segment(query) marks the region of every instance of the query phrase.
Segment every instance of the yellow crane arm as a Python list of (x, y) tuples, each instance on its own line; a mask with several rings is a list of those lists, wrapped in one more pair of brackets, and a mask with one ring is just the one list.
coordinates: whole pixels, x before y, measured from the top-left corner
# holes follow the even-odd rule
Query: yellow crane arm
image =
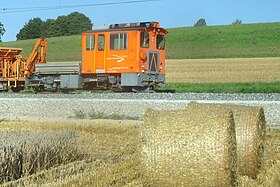
[(24, 75), (29, 78), (35, 71), (35, 64), (39, 64), (46, 63), (46, 54), (47, 44), (47, 40), (42, 38), (39, 38), (36, 43), (31, 53), (27, 59), (26, 62), (25, 68)]

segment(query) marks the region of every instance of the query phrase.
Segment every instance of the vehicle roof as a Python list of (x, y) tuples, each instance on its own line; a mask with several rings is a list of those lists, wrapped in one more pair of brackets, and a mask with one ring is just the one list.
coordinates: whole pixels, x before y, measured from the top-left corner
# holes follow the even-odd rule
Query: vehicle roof
[(85, 33), (89, 33), (106, 32), (123, 31), (131, 31), (136, 30), (134, 31), (144, 30), (148, 28), (164, 30), (165, 31), (167, 31), (163, 28), (158, 27), (160, 26), (159, 22), (138, 22), (136, 23), (128, 23), (118, 24), (114, 24), (107, 26), (100, 26), (94, 27), (92, 28), (94, 29), (83, 32), (83, 34)]
[(153, 28), (163, 30), (167, 30), (163, 28), (149, 27), (136, 27), (138, 28), (134, 27), (136, 28), (126, 28), (110, 29), (99, 29), (89, 30), (82, 33), (93, 33), (102, 32), (106, 32), (121, 31), (131, 31), (135, 30), (136, 31), (145, 30), (147, 28)]

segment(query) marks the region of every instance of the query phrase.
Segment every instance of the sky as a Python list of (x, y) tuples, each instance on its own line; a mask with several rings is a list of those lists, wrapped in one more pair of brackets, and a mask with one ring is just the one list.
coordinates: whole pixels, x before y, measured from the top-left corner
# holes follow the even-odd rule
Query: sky
[(195, 0), (162, 0), (142, 3), (124, 4), (118, 4), (102, 6), (96, 6), (62, 9), (27, 12), (4, 13), (10, 11), (11, 11), (15, 8), (36, 7), (57, 6), (78, 5), (102, 3), (111, 3), (133, 1), (135, 0), (81, 0), (77, 1), (73, 0), (49, 0), (45, 1), (39, 0), (0, 0), (0, 21), (4, 26), (6, 32), (2, 38), (3, 41), (12, 41), (16, 40), (16, 35), (26, 22), (35, 17), (39, 17), (43, 20), (50, 18), (55, 19), (59, 16), (68, 14), (72, 12), (77, 11), (84, 14), (90, 18), (95, 26), (102, 25), (107, 25), (117, 23), (126, 23), (144, 21), (159, 21), (164, 28), (184, 27), (193, 26), (196, 21), (203, 17), (206, 21), (207, 25), (227, 25), (239, 18), (244, 23), (280, 22), (280, 15), (279, 11), (280, 5), (280, 0)]

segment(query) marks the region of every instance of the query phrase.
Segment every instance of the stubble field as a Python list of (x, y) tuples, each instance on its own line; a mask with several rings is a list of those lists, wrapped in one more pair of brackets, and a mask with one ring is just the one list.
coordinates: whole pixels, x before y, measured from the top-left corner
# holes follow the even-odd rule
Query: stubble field
[(174, 60), (168, 60), (166, 67), (166, 77), (168, 83), (237, 83), (260, 82), (274, 82), (280, 80), (280, 58), (277, 57), (273, 58), (237, 58), (215, 59), (196, 59)]
[[(2, 121), (0, 131), (2, 132), (8, 132), (17, 136), (22, 132), (39, 136), (29, 136), (27, 139), (31, 149), (25, 150), (26, 154), (26, 159), (33, 156), (29, 161), (27, 166), (40, 166), (36, 172), (31, 174), (25, 173), (18, 180), (14, 180), (12, 171), (6, 176), (5, 181), (2, 181), (2, 186), (8, 187), (19, 186), (50, 186), (55, 187), (90, 186), (150, 186), (145, 177), (146, 175), (142, 167), (141, 156), (141, 126), (132, 124), (123, 125), (101, 124), (94, 124), (90, 122), (62, 122), (56, 123), (46, 122), (42, 123), (28, 122), (8, 122)], [(239, 186), (272, 186), (279, 183), (279, 170), (277, 174), (277, 167), (279, 167), (280, 153), (280, 134), (279, 130), (268, 130), (266, 141), (265, 166), (263, 171), (256, 180), (250, 179), (246, 177), (239, 177)], [(50, 139), (54, 140), (58, 138), (63, 141), (66, 136), (71, 136), (71, 143), (61, 145), (66, 145), (67, 150), (75, 150), (71, 152), (67, 151), (60, 151), (60, 158), (50, 154), (54, 150), (59, 148), (62, 141), (52, 142), (54, 149), (48, 146), (44, 146), (48, 149), (40, 149), (42, 144), (36, 144), (39, 142), (46, 142)], [(37, 165), (38, 161), (47, 160), (41, 158), (48, 158), (48, 162), (54, 163), (49, 167), (41, 167), (47, 165)], [(14, 146), (13, 153), (17, 156), (20, 152), (20, 146)], [(18, 159), (14, 156), (9, 160), (10, 164), (18, 163)], [(15, 139), (14, 144), (19, 145), (25, 143)], [(52, 132), (58, 132), (55, 137), (48, 135)], [(2, 164), (6, 162), (2, 154), (1, 159)], [(70, 158), (76, 155), (77, 160), (71, 160)]]
[[(36, 167), (37, 171), (33, 173), (25, 172), (23, 173), (13, 170), (5, 175), (5, 180), (1, 181), (2, 186), (10, 187), (17, 186), (50, 186), (54, 187), (83, 186), (126, 186), (124, 185), (138, 186), (133, 184), (139, 183), (143, 184), (141, 173), (138, 148), (139, 144), (139, 126), (131, 125), (94, 124), (89, 122), (61, 122), (57, 123), (15, 122), (1, 122), (0, 133), (8, 132), (17, 136), (20, 134), (37, 134), (37, 138), (34, 136), (25, 137), (28, 141), (30, 149), (25, 150), (26, 154), (23, 155), (29, 162), (23, 166), (28, 169), (34, 165), (42, 167)], [(59, 157), (50, 154), (51, 146), (44, 150), (43, 143), (53, 139), (49, 134), (55, 134), (57, 131), (61, 137), (71, 136), (71, 142), (65, 146), (59, 141), (52, 141), (52, 147), (60, 153)], [(25, 143), (25, 139), (15, 139), (12, 143), (18, 146), (13, 146), (13, 155), (10, 160), (6, 161), (4, 156), (5, 154), (0, 155), (1, 162), (11, 166), (19, 163), (17, 155), (20, 155), (21, 145)], [(47, 157), (49, 162), (53, 163), (51, 167), (43, 167), (47, 165), (37, 164), (39, 160), (46, 160)], [(14, 173), (18, 174), (17, 178), (13, 177)], [(6, 150), (2, 143), (1, 149)]]

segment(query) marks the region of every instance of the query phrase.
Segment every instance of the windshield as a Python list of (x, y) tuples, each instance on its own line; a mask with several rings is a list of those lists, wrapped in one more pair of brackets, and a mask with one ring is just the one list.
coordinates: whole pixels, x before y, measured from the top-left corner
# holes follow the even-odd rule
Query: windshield
[(141, 47), (144, 48), (149, 48), (149, 40), (150, 42), (149, 33), (147, 32), (141, 32), (141, 41), (140, 39), (141, 43)]
[(162, 50), (166, 49), (165, 48), (165, 36), (163, 35), (157, 35), (157, 49)]

